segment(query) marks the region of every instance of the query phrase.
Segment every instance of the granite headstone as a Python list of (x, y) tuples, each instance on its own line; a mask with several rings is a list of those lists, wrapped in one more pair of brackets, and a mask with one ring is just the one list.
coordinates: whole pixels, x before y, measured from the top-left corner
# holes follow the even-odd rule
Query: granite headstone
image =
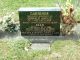
[(19, 15), (20, 25), (21, 35), (24, 36), (59, 36), (60, 34), (60, 27), (61, 13), (61, 9), (58, 7), (45, 7), (47, 8), (43, 7), (37, 8), (38, 7), (34, 8), (32, 7), (30, 8), (20, 8), (19, 11)]

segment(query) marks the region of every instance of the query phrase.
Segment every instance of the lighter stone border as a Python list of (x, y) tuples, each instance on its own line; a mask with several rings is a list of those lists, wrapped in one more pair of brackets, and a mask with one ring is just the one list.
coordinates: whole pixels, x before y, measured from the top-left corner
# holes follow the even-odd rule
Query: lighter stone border
[(19, 11), (61, 11), (61, 8), (59, 7), (26, 7), (28, 8), (23, 7), (18, 10)]

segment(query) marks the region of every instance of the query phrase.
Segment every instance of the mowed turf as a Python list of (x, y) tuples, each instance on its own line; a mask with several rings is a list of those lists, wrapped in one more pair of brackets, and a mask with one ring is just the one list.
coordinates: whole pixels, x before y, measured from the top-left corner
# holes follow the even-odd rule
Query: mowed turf
[[(16, 17), (17, 15), (16, 20), (18, 19), (18, 14), (17, 16), (18, 12), (17, 14), (19, 8), (22, 7), (53, 7), (59, 5), (57, 4), (61, 5), (65, 5), (66, 4), (66, 0), (0, 0), (0, 18), (4, 17), (3, 16), (11, 14), (12, 12), (16, 12)], [(76, 20), (80, 20), (80, 13), (79, 15), (80, 11), (80, 7), (79, 9), (80, 5), (79, 3), (80, 1), (78, 0), (72, 0), (72, 2), (74, 5), (76, 12), (75, 13), (76, 15), (75, 16)]]
[(0, 38), (0, 60), (80, 60), (80, 40), (75, 41), (71, 40), (57, 40), (56, 42), (56, 40), (52, 43), (51, 48), (51, 50), (32, 50), (30, 49), (28, 50), (29, 51), (25, 50), (25, 46), (27, 48), (28, 47), (30, 42), (29, 43), (27, 39), (18, 39), (14, 38), (16, 39), (5, 39), (1, 40)]

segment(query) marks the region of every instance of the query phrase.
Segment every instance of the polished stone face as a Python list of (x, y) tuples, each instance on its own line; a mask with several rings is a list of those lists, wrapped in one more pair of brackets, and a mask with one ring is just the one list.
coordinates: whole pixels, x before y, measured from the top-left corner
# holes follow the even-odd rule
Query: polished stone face
[(56, 36), (60, 35), (60, 21), (61, 17), (60, 19), (61, 15), (61, 11), (60, 8), (56, 7), (51, 8), (53, 7), (49, 8), (20, 8), (19, 11), (19, 15), (20, 25), (21, 35), (24, 36)]

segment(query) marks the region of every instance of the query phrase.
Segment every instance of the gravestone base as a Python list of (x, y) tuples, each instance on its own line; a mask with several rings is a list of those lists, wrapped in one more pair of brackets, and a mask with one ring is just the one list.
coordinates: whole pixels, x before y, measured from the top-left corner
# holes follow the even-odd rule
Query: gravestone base
[(53, 39), (54, 40), (55, 38), (55, 41), (57, 37), (60, 37), (58, 36), (54, 36), (56, 37), (50, 36), (23, 36), (24, 38), (29, 40), (30, 42), (35, 43), (51, 43)]

